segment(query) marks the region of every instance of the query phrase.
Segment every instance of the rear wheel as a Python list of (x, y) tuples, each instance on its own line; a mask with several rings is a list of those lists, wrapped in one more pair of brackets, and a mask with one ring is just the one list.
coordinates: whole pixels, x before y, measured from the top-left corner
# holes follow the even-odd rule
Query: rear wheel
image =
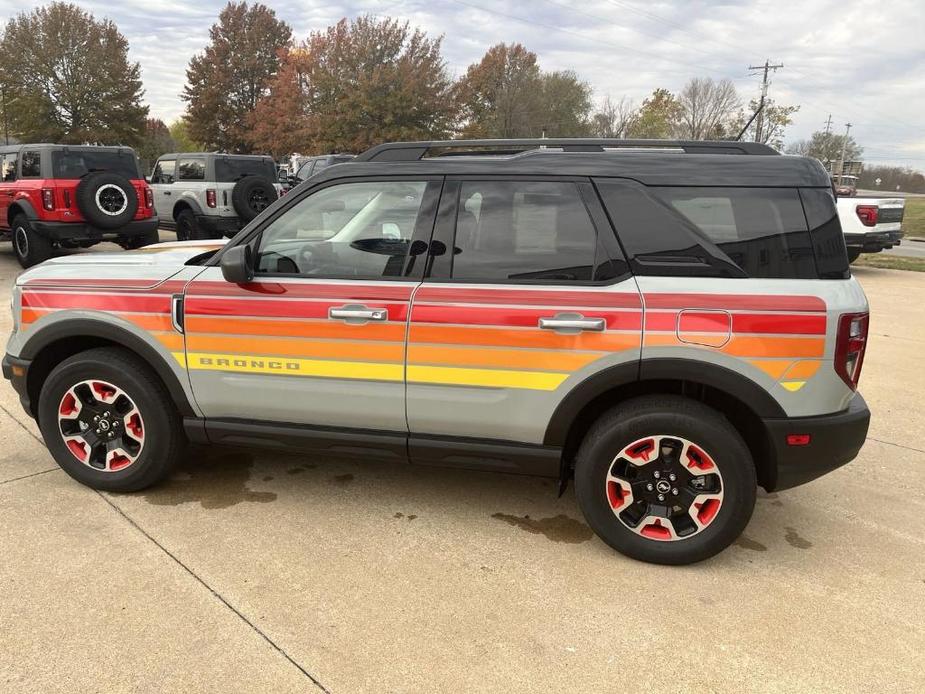
[(609, 545), (634, 559), (663, 564), (688, 564), (711, 557), (730, 545), (743, 531), (753, 513), (757, 485), (755, 468), (750, 452), (739, 434), (720, 413), (695, 401), (676, 396), (649, 396), (630, 400), (604, 414), (590, 429), (577, 454), (575, 473), (576, 492), (580, 506), (590, 526)]
[(154, 231), (129, 237), (126, 238), (121, 245), (124, 249), (128, 250), (140, 248), (150, 245), (159, 243), (159, 233), (156, 228)]
[(848, 248), (847, 253), (849, 264), (854, 262), (858, 259), (862, 252), (861, 248)]
[(177, 237), (178, 241), (198, 240), (204, 240), (210, 238), (209, 234), (202, 230), (196, 219), (194, 213), (189, 209), (182, 209), (176, 219)]
[(97, 348), (74, 355), (63, 361), (50, 373), (41, 390), (38, 406), (39, 425), (46, 445), (59, 466), (76, 480), (95, 489), (110, 491), (137, 491), (164, 479), (181, 455), (185, 440), (179, 414), (164, 386), (145, 364), (126, 351), (118, 348)]
[(14, 217), (12, 224), (12, 239), (14, 252), (17, 260), (23, 268), (28, 268), (49, 258), (52, 254), (52, 246), (48, 239), (36, 233), (25, 216), (21, 214)]

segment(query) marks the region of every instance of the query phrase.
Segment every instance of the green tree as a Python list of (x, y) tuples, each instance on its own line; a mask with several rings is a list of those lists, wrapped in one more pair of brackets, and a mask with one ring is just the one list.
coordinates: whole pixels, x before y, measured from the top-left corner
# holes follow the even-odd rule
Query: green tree
[(647, 98), (643, 102), (633, 122), (629, 128), (629, 137), (636, 138), (661, 139), (668, 139), (674, 137), (677, 133), (682, 112), (682, 107), (674, 95), (666, 89), (658, 88)]
[(210, 43), (203, 53), (191, 58), (187, 71), (187, 84), (181, 96), (188, 103), (187, 118), (190, 136), (210, 149), (242, 153), (251, 151), (248, 120), (259, 100), (267, 94), (269, 86), (279, 67), (279, 52), (290, 44), (291, 30), (287, 23), (277, 18), (273, 10), (259, 3), (249, 6), (247, 2), (230, 2), (219, 15), (219, 20), (210, 30)]
[(25, 141), (136, 145), (142, 141), (148, 108), (140, 103), (143, 95), (139, 65), (128, 60), (128, 43), (114, 23), (107, 19), (96, 20), (93, 15), (72, 4), (55, 2), (15, 16), (6, 24), (0, 44), (4, 58), (0, 63), (0, 77), (11, 134)]
[(161, 119), (147, 118), (145, 125), (145, 131), (141, 142), (137, 149), (137, 154), (145, 171), (150, 170), (157, 159), (162, 155), (176, 150), (177, 146), (166, 124)]
[(251, 118), (254, 140), (258, 147), (278, 156), (289, 153), (357, 152), (387, 140), (447, 137), (452, 128), (455, 112), (451, 83), (441, 51), (442, 38), (431, 39), (424, 33), (396, 20), (362, 16), (352, 21), (342, 20), (325, 31), (312, 33), (304, 43), (285, 54), (279, 73), (271, 83), (269, 97), (261, 100)]
[[(767, 98), (761, 116), (761, 133), (758, 132), (759, 118), (754, 119), (743, 135), (742, 140), (759, 142), (770, 145), (779, 150), (783, 150), (783, 141), (786, 127), (792, 124), (794, 114), (799, 111), (800, 105), (788, 106), (778, 105), (772, 98)], [(756, 98), (749, 102), (747, 114), (741, 111), (734, 129), (736, 134), (741, 131), (748, 119), (757, 111), (759, 102)]]
[(185, 117), (180, 117), (172, 122), (169, 126), (169, 133), (174, 142), (178, 152), (194, 152), (206, 150), (202, 144), (195, 141), (189, 134), (189, 124)]
[(591, 99), (592, 90), (589, 84), (579, 79), (576, 73), (570, 70), (544, 73), (541, 78), (542, 90), (542, 108), (537, 115), (539, 124), (547, 137), (578, 137), (589, 136), (592, 130), (591, 117), (592, 104)]
[(477, 138), (504, 138), (537, 136), (541, 134), (543, 110), (543, 82), (536, 54), (528, 50), (522, 44), (507, 44), (502, 43), (491, 47), (478, 63), (471, 65), (455, 87), (460, 108), (461, 133), (464, 137)]

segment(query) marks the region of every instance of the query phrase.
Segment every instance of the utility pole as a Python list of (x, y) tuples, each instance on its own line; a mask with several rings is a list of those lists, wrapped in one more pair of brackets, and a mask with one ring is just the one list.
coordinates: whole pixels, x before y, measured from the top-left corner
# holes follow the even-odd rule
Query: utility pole
[(846, 124), (846, 129), (838, 165), (838, 180), (839, 186), (842, 182), (842, 180), (846, 150), (849, 134), (852, 125), (850, 122)]
[(755, 142), (761, 142), (764, 121), (763, 110), (766, 100), (769, 83), (769, 72), (783, 68), (784, 64), (771, 64), (769, 59), (768, 58), (763, 66), (749, 66), (748, 68), (754, 74), (758, 73), (753, 71), (759, 71), (763, 72), (760, 101), (757, 113), (756, 135)]
[(832, 117), (829, 113), (826, 123), (823, 145), (827, 159), (826, 163), (831, 173), (833, 173), (832, 169), (833, 165), (831, 158), (831, 154), (829, 146), (829, 138), (831, 130)]

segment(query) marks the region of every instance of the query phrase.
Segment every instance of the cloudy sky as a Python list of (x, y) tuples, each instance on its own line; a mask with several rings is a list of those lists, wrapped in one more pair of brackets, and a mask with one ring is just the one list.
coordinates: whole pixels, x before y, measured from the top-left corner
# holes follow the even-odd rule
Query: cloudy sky
[[(732, 79), (745, 99), (758, 94), (759, 79), (746, 69), (768, 58), (785, 66), (774, 75), (769, 94), (780, 103), (802, 106), (787, 134), (788, 141), (804, 138), (823, 127), (829, 114), (838, 133), (849, 121), (869, 163), (893, 163), (925, 170), (925, 4), (920, 0), (862, 1), (850, 0), (651, 0), (353, 0), (342, 2), (315, 0), (266, 1), (287, 22), (299, 39), (340, 19), (366, 13), (405, 19), (435, 35), (444, 35), (444, 52), (453, 75), (458, 75), (496, 42), (520, 42), (537, 53), (543, 69), (573, 69), (593, 86), (596, 99), (627, 97), (638, 103), (656, 87), (678, 90), (692, 75)], [(208, 41), (208, 31), (224, 3), (220, 0), (121, 0), (115, 3), (77, 0), (85, 9), (114, 20), (130, 42), (132, 59), (139, 61), (152, 114), (170, 122), (183, 111), (178, 95), (184, 86), (186, 62)], [(0, 0), (0, 19), (42, 3), (29, 0)]]

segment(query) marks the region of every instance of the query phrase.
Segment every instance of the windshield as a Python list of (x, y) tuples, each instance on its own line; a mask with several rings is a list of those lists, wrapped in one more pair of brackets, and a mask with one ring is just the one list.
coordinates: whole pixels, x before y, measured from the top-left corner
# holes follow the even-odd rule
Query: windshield
[(136, 157), (132, 151), (88, 150), (61, 150), (52, 152), (53, 177), (57, 179), (76, 179), (94, 171), (107, 171), (120, 174), (130, 179), (142, 179)]
[(215, 176), (217, 182), (235, 182), (247, 175), (255, 175), (262, 176), (272, 181), (276, 181), (277, 177), (275, 164), (271, 159), (253, 157), (243, 158), (220, 157), (215, 159)]

